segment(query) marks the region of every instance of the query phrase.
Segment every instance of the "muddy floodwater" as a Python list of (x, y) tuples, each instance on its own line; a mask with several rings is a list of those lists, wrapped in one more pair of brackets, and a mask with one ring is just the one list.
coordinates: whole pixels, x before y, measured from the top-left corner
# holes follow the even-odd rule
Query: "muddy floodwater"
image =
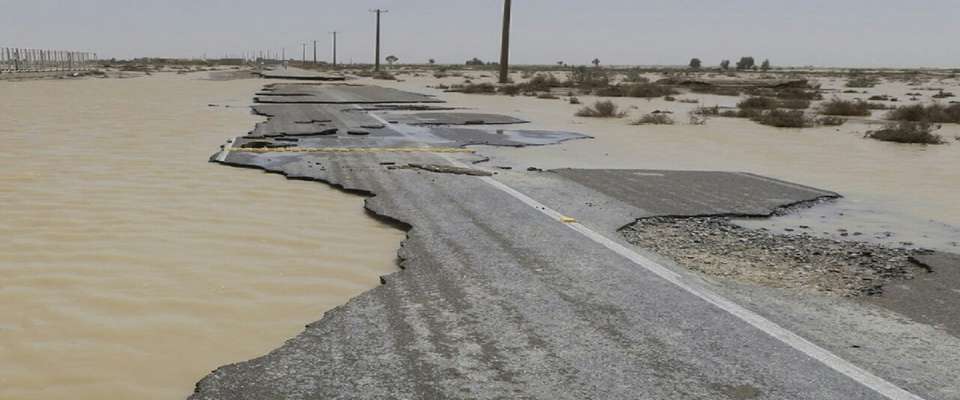
[(303, 325), (321, 318), (323, 312), (378, 284), (378, 276), (395, 270), (396, 249), (403, 233), (365, 216), (360, 197), (344, 194), (317, 183), (288, 181), (277, 175), (210, 164), (206, 160), (227, 137), (244, 134), (259, 120), (246, 107), (263, 80), (213, 82), (191, 75), (158, 74), (148, 78), (63, 81), (0, 82), (0, 204), (0, 399), (160, 399), (185, 398), (195, 382), (215, 367), (262, 355), (303, 330)]

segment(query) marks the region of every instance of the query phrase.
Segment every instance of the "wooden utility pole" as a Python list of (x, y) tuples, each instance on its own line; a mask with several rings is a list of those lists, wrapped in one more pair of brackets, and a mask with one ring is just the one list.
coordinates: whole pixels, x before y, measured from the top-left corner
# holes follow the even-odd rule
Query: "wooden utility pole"
[(501, 50), (500, 65), (500, 73), (499, 82), (505, 84), (509, 82), (509, 44), (511, 17), (511, 0), (504, 0), (503, 24)]
[(381, 39), (381, 13), (388, 13), (388, 10), (380, 9), (370, 11), (376, 13), (376, 40), (375, 63), (375, 71), (380, 71), (380, 61)]

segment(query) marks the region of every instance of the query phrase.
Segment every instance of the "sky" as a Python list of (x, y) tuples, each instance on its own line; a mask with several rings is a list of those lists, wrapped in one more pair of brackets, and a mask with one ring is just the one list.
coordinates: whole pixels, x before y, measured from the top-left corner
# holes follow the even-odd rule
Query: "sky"
[[(564, 63), (587, 64), (596, 57), (605, 65), (685, 65), (695, 56), (708, 65), (745, 56), (771, 60), (774, 66), (876, 67), (960, 67), (960, 4), (953, 0), (663, 0), (513, 0), (511, 63), (527, 64)], [(303, 42), (308, 43), (307, 59), (313, 59), (313, 39), (318, 41), (318, 59), (330, 61), (332, 31), (339, 31), (339, 60), (369, 63), (374, 59), (375, 18), (369, 9), (389, 9), (383, 16), (383, 57), (394, 54), (403, 63), (423, 63), (432, 58), (441, 63), (461, 63), (475, 56), (489, 62), (498, 59), (503, 0), (0, 0), (0, 46), (95, 51), (103, 58), (164, 57), (193, 58), (236, 55), (267, 49), (279, 52), (284, 47), (289, 58), (301, 58)]]

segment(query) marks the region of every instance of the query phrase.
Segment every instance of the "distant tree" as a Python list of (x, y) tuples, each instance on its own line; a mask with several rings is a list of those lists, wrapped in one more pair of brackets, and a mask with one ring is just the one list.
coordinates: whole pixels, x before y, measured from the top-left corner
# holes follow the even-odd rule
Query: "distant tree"
[(391, 65), (400, 60), (396, 57), (397, 56), (392, 55), (388, 56), (384, 59)]
[(756, 66), (754, 57), (742, 57), (736, 66), (738, 70), (745, 70), (752, 69)]
[(591, 62), (595, 67), (599, 67), (600, 63), (600, 60), (597, 58), (596, 58)]
[(566, 63), (563, 61), (557, 61), (557, 65), (562, 66)]
[(721, 69), (725, 70), (729, 70), (730, 66), (730, 60), (723, 60), (720, 64)]
[(432, 65), (436, 64), (436, 63), (435, 59), (431, 58), (428, 61), (429, 64)]
[(466, 61), (465, 65), (484, 65), (485, 63), (481, 60), (478, 58), (474, 57), (473, 59)]
[(767, 59), (765, 59), (762, 64), (760, 68), (765, 71), (769, 70), (771, 67), (770, 61)]
[(690, 60), (689, 67), (692, 69), (700, 69), (702, 65), (702, 61), (698, 58), (694, 58)]

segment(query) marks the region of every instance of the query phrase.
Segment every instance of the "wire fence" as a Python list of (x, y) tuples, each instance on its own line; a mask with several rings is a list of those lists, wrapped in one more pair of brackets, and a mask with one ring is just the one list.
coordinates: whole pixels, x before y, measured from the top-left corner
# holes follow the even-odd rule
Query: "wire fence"
[(0, 73), (39, 72), (72, 71), (81, 71), (95, 68), (97, 60), (97, 53), (85, 52), (20, 48), (12, 48), (0, 47)]

